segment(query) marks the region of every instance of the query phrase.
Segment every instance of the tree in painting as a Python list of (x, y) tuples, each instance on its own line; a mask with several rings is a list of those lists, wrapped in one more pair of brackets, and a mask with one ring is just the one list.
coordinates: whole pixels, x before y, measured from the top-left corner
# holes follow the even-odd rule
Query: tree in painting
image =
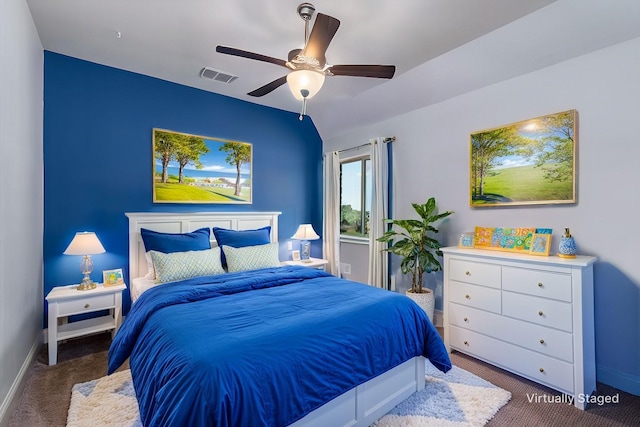
[(173, 160), (177, 161), (179, 168), (178, 182), (182, 184), (184, 179), (184, 167), (189, 163), (193, 163), (196, 169), (201, 169), (202, 165), (199, 160), (200, 156), (209, 152), (209, 150), (203, 138), (192, 135), (156, 130), (154, 135), (155, 137), (155, 155), (156, 159), (160, 160), (162, 166), (161, 183), (168, 183), (168, 169), (169, 163)]
[(227, 153), (225, 161), (229, 164), (235, 166), (237, 172), (234, 196), (240, 196), (241, 192), (241, 166), (246, 163), (249, 163), (251, 159), (251, 146), (247, 144), (232, 142), (227, 142), (219, 148), (219, 150)]

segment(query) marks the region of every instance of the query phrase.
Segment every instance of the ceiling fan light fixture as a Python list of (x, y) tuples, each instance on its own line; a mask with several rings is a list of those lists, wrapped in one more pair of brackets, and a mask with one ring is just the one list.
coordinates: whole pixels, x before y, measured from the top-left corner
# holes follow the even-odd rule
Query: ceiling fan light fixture
[[(319, 71), (307, 69), (303, 69), (301, 70), (294, 70), (287, 75), (287, 83), (294, 97), (298, 100), (310, 99), (318, 93), (324, 82), (325, 78), (325, 74)], [(303, 90), (307, 92), (307, 96), (303, 96)]]

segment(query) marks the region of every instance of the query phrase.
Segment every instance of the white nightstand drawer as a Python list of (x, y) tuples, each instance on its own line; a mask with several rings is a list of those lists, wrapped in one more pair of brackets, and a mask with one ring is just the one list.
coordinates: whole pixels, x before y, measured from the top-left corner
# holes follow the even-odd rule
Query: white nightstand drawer
[(495, 265), (455, 259), (450, 260), (450, 274), (451, 280), (481, 285), (496, 288), (501, 288), (501, 268), (499, 265)]
[(493, 312), (499, 314), (501, 311), (501, 294), (500, 290), (459, 282), (451, 282), (451, 285), (449, 289), (450, 294), (449, 298), (451, 302), (465, 305)]
[(568, 303), (541, 298), (506, 291), (502, 293), (503, 308), (502, 309), (503, 315), (566, 331), (572, 333), (572, 305)]
[(114, 294), (106, 294), (104, 295), (99, 295), (87, 296), (83, 298), (76, 299), (58, 302), (58, 316), (65, 316), (82, 313), (114, 308), (116, 303), (115, 296)]
[(449, 323), (454, 325), (490, 336), (544, 354), (562, 359), (568, 362), (573, 362), (573, 338), (571, 333), (566, 332), (542, 326), (468, 307), (452, 303), (449, 306)]
[(502, 270), (502, 283), (503, 289), (518, 292), (524, 293), (545, 298), (550, 298), (570, 302), (572, 289), (571, 276), (567, 274), (548, 272), (532, 269), (515, 268), (505, 266)]

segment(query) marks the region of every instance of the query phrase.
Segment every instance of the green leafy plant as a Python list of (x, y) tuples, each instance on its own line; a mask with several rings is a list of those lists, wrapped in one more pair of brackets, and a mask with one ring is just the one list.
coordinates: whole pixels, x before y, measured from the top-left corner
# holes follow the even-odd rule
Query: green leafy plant
[(438, 229), (433, 224), (455, 212), (451, 211), (435, 214), (436, 206), (435, 198), (431, 197), (425, 204), (411, 203), (420, 219), (385, 219), (386, 223), (396, 227), (389, 230), (377, 240), (381, 242), (392, 242), (391, 246), (383, 250), (402, 257), (401, 270), (403, 274), (411, 274), (412, 281), (411, 292), (416, 293), (423, 293), (422, 284), (423, 274), (441, 270), (441, 265), (436, 256), (442, 256), (441, 243), (434, 238), (429, 236), (430, 233), (438, 233)]

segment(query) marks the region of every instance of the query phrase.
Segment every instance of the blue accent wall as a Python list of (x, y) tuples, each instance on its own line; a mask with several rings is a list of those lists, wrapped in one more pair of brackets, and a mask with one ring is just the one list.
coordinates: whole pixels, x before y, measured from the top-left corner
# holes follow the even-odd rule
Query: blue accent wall
[[(95, 231), (108, 253), (93, 256), (94, 264), (93, 280), (101, 282), (103, 269), (122, 268), (128, 278), (128, 222), (124, 212), (241, 211), (280, 211), (279, 232), (281, 259), (289, 259), (286, 243), (301, 223), (312, 223), (317, 232), (322, 231), (322, 141), (311, 119), (298, 120), (298, 114), (262, 106), (149, 77), (45, 51), (44, 60), (44, 295), (55, 286), (79, 283), (81, 257), (62, 255), (77, 231)], [(253, 204), (154, 204), (152, 193), (152, 128), (253, 143)], [(312, 256), (321, 256), (321, 241), (313, 241)], [(130, 298), (127, 290), (123, 297), (125, 315), (130, 307)]]

